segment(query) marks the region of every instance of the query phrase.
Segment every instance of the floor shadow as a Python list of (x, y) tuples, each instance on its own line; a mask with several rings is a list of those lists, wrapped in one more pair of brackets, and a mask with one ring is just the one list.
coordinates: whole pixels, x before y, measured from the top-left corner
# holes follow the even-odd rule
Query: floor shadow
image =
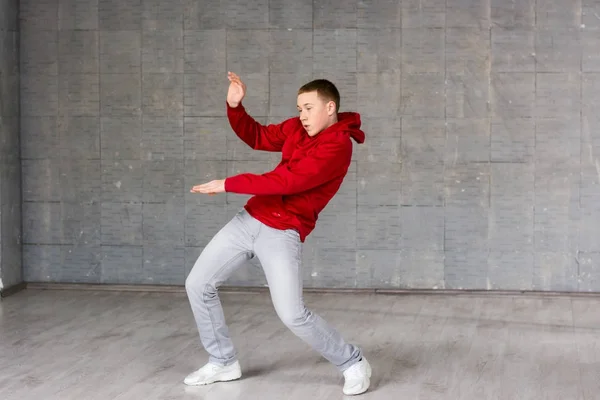
[[(268, 361), (246, 368), (242, 366), (243, 374), (243, 379), (261, 376), (270, 375), (267, 379), (286, 383), (292, 382), (310, 385), (318, 385), (322, 384), (342, 386), (344, 381), (342, 373), (338, 372), (337, 368), (313, 351), (309, 350), (299, 354), (295, 354), (289, 358), (283, 357), (272, 361)], [(404, 349), (400, 344), (394, 345), (372, 345), (362, 346), (365, 355), (372, 367), (373, 372), (369, 391), (373, 392), (389, 384), (398, 382), (397, 376), (406, 375), (420, 366), (418, 350)], [(299, 375), (294, 374), (293, 371), (301, 371)], [(321, 367), (329, 365), (330, 370)], [(275, 374), (272, 372), (280, 372)]]

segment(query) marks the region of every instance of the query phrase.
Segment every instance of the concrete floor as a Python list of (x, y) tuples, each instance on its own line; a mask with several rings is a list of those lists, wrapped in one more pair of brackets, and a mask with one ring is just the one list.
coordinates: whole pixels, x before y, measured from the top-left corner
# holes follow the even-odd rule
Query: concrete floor
[[(222, 298), (232, 335), (238, 347), (244, 376), (240, 381), (203, 387), (185, 387), (181, 379), (206, 361), (206, 355), (199, 345), (191, 312), (183, 294), (70, 291), (42, 291), (29, 289), (0, 301), (0, 400), (101, 399), (264, 399), (312, 400), (344, 398), (341, 391), (342, 379), (335, 369), (290, 333), (277, 319), (267, 294), (222, 293)], [(350, 340), (363, 346), (374, 370), (371, 390), (357, 399), (475, 399), (590, 400), (600, 398), (600, 299), (585, 297), (519, 297), (483, 295), (406, 295), (400, 296), (368, 295), (306, 294), (306, 304), (333, 324)]]

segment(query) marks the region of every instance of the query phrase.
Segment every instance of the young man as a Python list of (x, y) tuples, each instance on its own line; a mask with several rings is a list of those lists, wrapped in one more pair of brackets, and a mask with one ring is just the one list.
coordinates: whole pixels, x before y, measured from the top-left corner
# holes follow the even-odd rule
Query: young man
[(273, 171), (260, 175), (247, 173), (194, 186), (190, 192), (209, 194), (227, 192), (254, 195), (237, 215), (216, 234), (200, 255), (186, 280), (186, 289), (202, 343), (210, 357), (207, 364), (184, 379), (187, 385), (200, 385), (241, 378), (241, 371), (234, 347), (229, 335), (218, 293), (218, 287), (229, 278), (234, 270), (253, 257), (258, 257), (264, 270), (274, 307), (281, 320), (290, 330), (338, 368), (345, 375), (344, 394), (351, 395), (364, 393), (370, 385), (371, 367), (359, 348), (346, 342), (341, 335), (316, 314), (304, 307), (302, 292), (301, 253), (302, 244), (313, 229), (319, 214), (339, 189), (350, 165), (353, 145), (351, 139), (362, 144), (366, 136), (360, 129), (360, 116), (356, 113), (338, 113), (340, 100), (338, 91), (332, 83), (326, 80), (315, 80), (300, 88), (297, 99), (299, 117), (290, 118), (279, 124), (261, 125), (247, 114), (242, 104), (246, 89), (245, 85), (236, 74), (228, 73), (230, 84), (227, 96), (227, 113), (232, 129), (252, 149), (282, 153), (282, 160)]

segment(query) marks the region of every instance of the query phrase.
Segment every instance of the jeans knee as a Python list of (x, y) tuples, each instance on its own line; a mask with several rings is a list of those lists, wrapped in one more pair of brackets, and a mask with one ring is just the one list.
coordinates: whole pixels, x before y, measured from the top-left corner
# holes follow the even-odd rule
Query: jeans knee
[(280, 319), (288, 328), (293, 329), (304, 325), (308, 320), (310, 316), (310, 312), (305, 308), (298, 310), (279, 310), (278, 313)]
[(191, 275), (186, 278), (185, 284), (185, 288), (188, 295), (193, 295), (205, 297), (207, 296), (209, 297), (216, 292), (216, 287), (206, 280), (198, 277), (194, 277)]
[(193, 278), (193, 277), (191, 274), (186, 278), (185, 283), (185, 289), (188, 294), (191, 292), (195, 291), (197, 288), (197, 284), (196, 282), (197, 280)]

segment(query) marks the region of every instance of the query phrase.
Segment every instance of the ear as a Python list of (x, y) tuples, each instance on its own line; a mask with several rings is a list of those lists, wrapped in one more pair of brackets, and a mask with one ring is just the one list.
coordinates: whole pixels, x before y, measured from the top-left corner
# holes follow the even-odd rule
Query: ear
[(326, 106), (328, 115), (330, 116), (334, 114), (336, 111), (336, 105), (334, 101), (329, 101)]

